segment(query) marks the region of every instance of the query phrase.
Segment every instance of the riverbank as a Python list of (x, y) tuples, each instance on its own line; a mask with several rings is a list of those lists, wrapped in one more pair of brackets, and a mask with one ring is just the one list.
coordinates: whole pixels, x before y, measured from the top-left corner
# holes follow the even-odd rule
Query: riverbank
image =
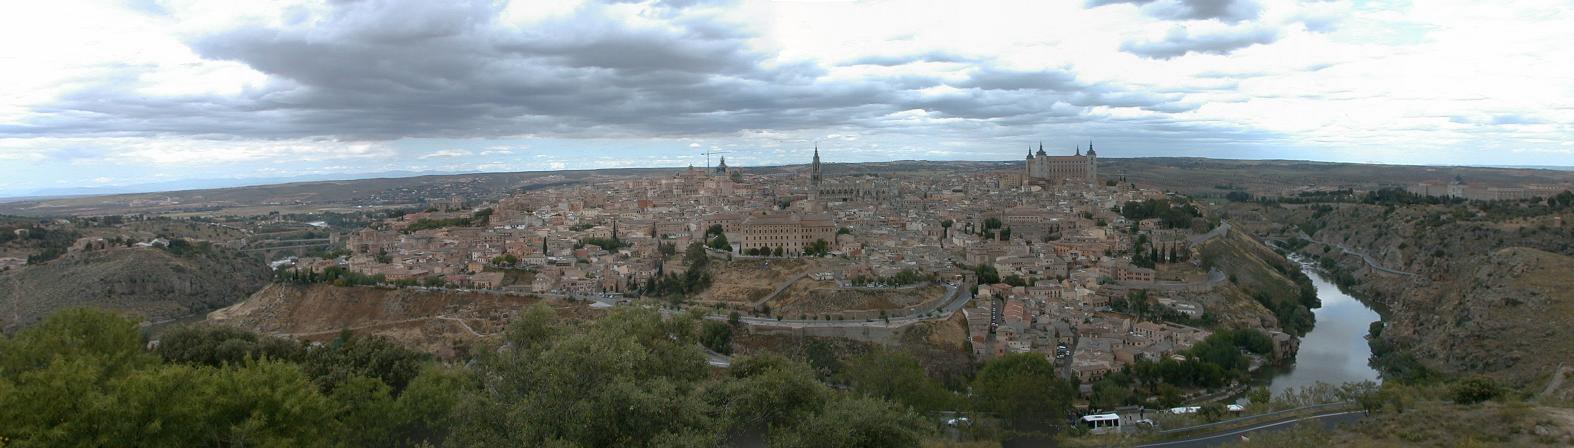
[(1371, 366), (1372, 349), (1367, 337), (1372, 322), (1379, 322), (1383, 317), (1370, 306), (1337, 286), (1319, 269), (1302, 259), (1292, 256), (1292, 260), (1297, 262), (1308, 273), (1322, 306), (1313, 310), (1316, 324), (1311, 331), (1301, 338), (1295, 361), (1273, 376), (1267, 385), (1270, 391), (1278, 392), (1287, 388), (1295, 389), (1320, 383), (1337, 385), (1343, 383), (1368, 381), (1381, 382), (1381, 374)]

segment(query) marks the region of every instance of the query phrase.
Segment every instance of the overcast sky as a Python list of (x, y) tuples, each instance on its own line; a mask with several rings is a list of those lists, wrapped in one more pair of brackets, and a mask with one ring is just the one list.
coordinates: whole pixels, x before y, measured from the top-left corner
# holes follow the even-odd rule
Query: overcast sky
[(803, 163), (817, 140), (827, 161), (1016, 159), (1041, 141), (1051, 153), (1068, 153), (1092, 139), (1103, 157), (1176, 156), (1297, 159), (1418, 164), (1574, 165), (1574, 10), (1566, 0), (1528, 1), (1029, 0), (1017, 1), (426, 1), (134, 1), (119, 3), (48, 0), (0, 5), (0, 194), (73, 186), (108, 186), (190, 179), (368, 173), (398, 170), (495, 171), (704, 164), (706, 150), (725, 151), (730, 165)]

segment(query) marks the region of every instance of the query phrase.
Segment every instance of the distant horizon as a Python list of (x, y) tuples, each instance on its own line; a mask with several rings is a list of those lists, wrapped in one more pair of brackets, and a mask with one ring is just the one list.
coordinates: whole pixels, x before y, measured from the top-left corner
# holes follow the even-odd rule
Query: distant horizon
[[(475, 174), (498, 174), (636, 170), (684, 170), (690, 166), (645, 166), (531, 169), (499, 171), (386, 171), (359, 173), (320, 174), (282, 177), (249, 177), (175, 180), (140, 184), (88, 187), (44, 189), (15, 193), (0, 191), (0, 202), (11, 202), (57, 198), (107, 196), (130, 194), (145, 194), (307, 183)], [(1299, 159), (1249, 159), (1185, 156), (1145, 156), (1141, 157), (1100, 157), (1100, 160), (1173, 159), (1195, 159), (1233, 161), (1345, 164), (1356, 165), (1492, 169), (1533, 169), (1557, 171), (1574, 171), (1574, 165), (1452, 165), (1326, 161)], [(1022, 160), (924, 159), (892, 159), (894, 160), (842, 162), (826, 161), (825, 165), (847, 165), (910, 162), (925, 162), (1014, 163)], [(770, 168), (806, 165), (807, 161), (794, 163), (743, 165), (729, 163), (729, 167), (744, 168)], [(144, 189), (159, 185), (190, 184), (190, 187), (177, 187), (165, 189)], [(693, 165), (697, 169), (705, 169), (700, 165)]]

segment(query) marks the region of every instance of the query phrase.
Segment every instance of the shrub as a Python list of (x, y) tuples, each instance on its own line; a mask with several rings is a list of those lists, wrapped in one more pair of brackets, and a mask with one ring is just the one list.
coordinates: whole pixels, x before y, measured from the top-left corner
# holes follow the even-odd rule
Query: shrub
[(1472, 404), (1495, 399), (1501, 396), (1503, 392), (1502, 388), (1494, 381), (1488, 378), (1476, 376), (1464, 379), (1452, 385), (1451, 390), (1452, 399), (1458, 404)]

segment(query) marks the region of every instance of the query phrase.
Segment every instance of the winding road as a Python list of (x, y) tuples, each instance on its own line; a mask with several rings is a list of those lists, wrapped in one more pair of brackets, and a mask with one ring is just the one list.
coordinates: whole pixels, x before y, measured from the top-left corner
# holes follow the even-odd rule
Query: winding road
[(1374, 258), (1365, 253), (1353, 250), (1341, 243), (1332, 243), (1319, 241), (1311, 237), (1303, 231), (1298, 231), (1298, 236), (1305, 240), (1320, 244), (1335, 246), (1345, 253), (1352, 254), (1359, 257), (1371, 268), (1376, 271), (1393, 275), (1406, 276), (1414, 276), (1417, 274), (1409, 272), (1388, 268), (1384, 266)]
[(1227, 233), (1231, 228), (1230, 223), (1226, 220), (1221, 220), (1220, 225), (1206, 233), (1200, 235), (1196, 235), (1188, 238), (1188, 246), (1195, 246)]

